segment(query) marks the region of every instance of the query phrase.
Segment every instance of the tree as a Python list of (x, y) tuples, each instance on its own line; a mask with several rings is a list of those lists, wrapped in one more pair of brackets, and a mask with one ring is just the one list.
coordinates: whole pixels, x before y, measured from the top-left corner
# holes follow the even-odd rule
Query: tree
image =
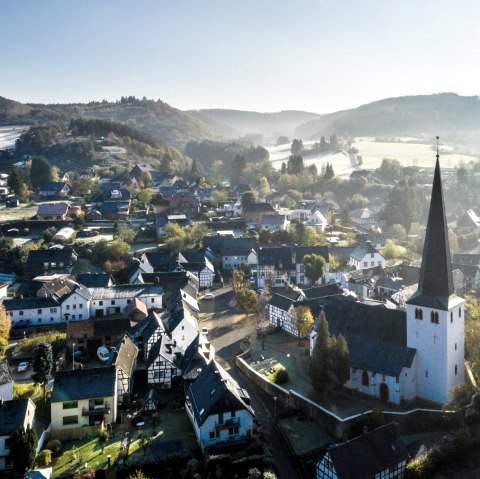
[(300, 154), (304, 148), (302, 140), (294, 139), (291, 146), (291, 152), (293, 156), (296, 156)]
[(97, 432), (97, 437), (101, 445), (102, 449), (102, 454), (107, 443), (109, 438), (109, 434), (107, 430), (105, 429), (99, 428)]
[(325, 180), (329, 180), (333, 178), (335, 175), (332, 164), (328, 162), (326, 164), (325, 171), (323, 176)]
[(10, 173), (7, 181), (8, 185), (13, 191), (20, 201), (25, 201), (28, 197), (28, 187), (24, 176), (18, 168), (14, 168)]
[(214, 184), (218, 184), (220, 177), (224, 167), (223, 161), (219, 160), (215, 160), (210, 168), (210, 175), (214, 183)]
[(33, 467), (35, 459), (35, 454), (38, 441), (37, 435), (34, 429), (31, 429), (28, 425), (26, 430), (23, 425), (10, 435), (10, 457), (16, 472), (23, 476)]
[(394, 224), (388, 228), (388, 232), (392, 235), (394, 239), (399, 241), (403, 241), (407, 238), (407, 233), (405, 229), (402, 225), (398, 224)]
[(154, 193), (152, 190), (147, 189), (143, 189), (138, 192), (137, 197), (138, 201), (143, 204), (144, 207), (151, 203)]
[(45, 468), (50, 466), (52, 457), (52, 451), (48, 449), (43, 449), (37, 456), (35, 460), (35, 463), (36, 467), (41, 468)]
[(299, 340), (304, 337), (308, 335), (311, 331), (314, 324), (314, 320), (313, 316), (309, 307), (305, 306), (299, 306), (294, 308), (293, 315), (294, 324)]
[(34, 373), (31, 378), (34, 380), (35, 384), (39, 384), (43, 387), (44, 391), (44, 398), (45, 396), (45, 388), (47, 384), (52, 377), (52, 373), (54, 364), (53, 359), (52, 348), (51, 344), (47, 343), (40, 343), (36, 349), (33, 364), (33, 369)]
[(194, 223), (188, 230), (187, 238), (187, 242), (190, 247), (199, 248), (202, 244), (204, 239), (208, 234), (208, 227), (203, 223)]
[(226, 202), (228, 199), (228, 195), (226, 191), (224, 190), (217, 190), (213, 192), (213, 202), (218, 205), (218, 204), (222, 202)]
[(243, 271), (237, 269), (233, 271), (232, 276), (231, 285), (233, 290), (237, 293), (243, 289), (247, 287), (247, 285), (245, 275)]
[(7, 314), (3, 305), (0, 305), (0, 358), (3, 357), (8, 347), (8, 340), (10, 336), (11, 320), (8, 314)]
[(265, 198), (270, 195), (271, 191), (269, 183), (266, 177), (264, 176), (260, 178), (260, 195)]
[(123, 224), (118, 224), (118, 223), (114, 225), (113, 238), (117, 239), (129, 244), (131, 244), (135, 241), (136, 235), (135, 231), (132, 229)]
[(185, 245), (186, 241), (186, 233), (184, 228), (175, 223), (168, 223), (164, 229), (167, 237), (166, 242), (166, 247), (172, 252), (177, 253), (183, 249)]
[(146, 476), (142, 470), (138, 469), (134, 473), (129, 476), (128, 479), (149, 479), (148, 476)]
[(30, 170), (30, 181), (33, 186), (37, 187), (43, 184), (53, 180), (54, 176), (54, 172), (49, 162), (45, 157), (40, 156), (33, 158)]
[(326, 262), (323, 256), (315, 254), (308, 254), (304, 256), (303, 260), (305, 275), (309, 280), (312, 285), (316, 284), (320, 278), (323, 278), (325, 271)]
[(43, 238), (45, 242), (50, 242), (53, 237), (56, 233), (57, 232), (57, 228), (54, 226), (50, 226), (43, 231)]
[(241, 204), (242, 208), (245, 208), (247, 206), (256, 202), (256, 198), (253, 192), (249, 191), (248, 191), (244, 193), (241, 198)]
[(331, 337), (328, 328), (328, 324), (324, 313), (322, 312), (311, 359), (309, 365), (309, 374), (312, 385), (315, 390), (323, 394), (328, 395), (340, 390), (348, 379), (349, 375), (349, 354), (347, 344), (343, 336)]
[(297, 175), (301, 174), (304, 170), (305, 168), (302, 156), (293, 154), (289, 158), (287, 164), (287, 169), (288, 173), (292, 174)]
[(254, 312), (257, 306), (258, 300), (257, 294), (252, 290), (245, 288), (243, 288), (237, 292), (236, 297), (237, 302), (240, 308), (242, 309), (249, 315)]

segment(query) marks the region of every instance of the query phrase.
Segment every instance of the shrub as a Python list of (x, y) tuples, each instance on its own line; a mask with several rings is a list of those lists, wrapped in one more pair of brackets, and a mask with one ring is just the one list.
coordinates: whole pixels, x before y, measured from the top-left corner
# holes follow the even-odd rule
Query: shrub
[(28, 384), (23, 384), (15, 383), (13, 387), (13, 399), (24, 399), (29, 398), (36, 394), (40, 391), (40, 385)]
[(281, 368), (281, 369), (276, 370), (273, 376), (273, 381), (277, 384), (283, 384), (287, 382), (288, 382), (289, 376), (288, 378), (288, 373), (286, 369)]
[(62, 444), (60, 440), (53, 439), (55, 440), (50, 440), (46, 445), (46, 449), (50, 450), (52, 453), (54, 457), (59, 456), (62, 450)]
[(44, 468), (48, 467), (51, 463), (52, 457), (52, 451), (48, 449), (44, 449), (37, 455), (36, 460), (36, 466), (40, 468)]

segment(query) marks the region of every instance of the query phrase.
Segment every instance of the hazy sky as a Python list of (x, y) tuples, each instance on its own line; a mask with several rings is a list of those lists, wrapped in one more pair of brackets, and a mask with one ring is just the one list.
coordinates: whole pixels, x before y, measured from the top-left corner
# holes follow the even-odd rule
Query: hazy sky
[(127, 95), (160, 99), (180, 109), (221, 108), (266, 111), (293, 109), (326, 112), (352, 107), (387, 97), (450, 91), (466, 95), (480, 94), (480, 2), (473, 0), (195, 0), (0, 0), (0, 95), (24, 102), (82, 102), (105, 99), (114, 100)]

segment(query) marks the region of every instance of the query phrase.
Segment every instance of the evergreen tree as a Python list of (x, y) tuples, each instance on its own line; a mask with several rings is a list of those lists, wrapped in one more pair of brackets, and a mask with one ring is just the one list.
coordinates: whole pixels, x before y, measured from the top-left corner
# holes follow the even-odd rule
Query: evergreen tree
[(317, 391), (323, 391), (328, 382), (328, 352), (331, 340), (328, 328), (328, 324), (324, 312), (322, 312), (319, 323), (316, 337), (308, 372), (313, 388)]
[(22, 424), (19, 429), (10, 435), (10, 457), (17, 473), (23, 477), (34, 465), (35, 453), (38, 441), (37, 435), (34, 429), (27, 427), (26, 430)]
[(301, 156), (297, 155), (293, 155), (289, 157), (287, 165), (287, 169), (288, 173), (297, 175), (301, 174), (304, 170), (305, 169), (303, 159)]
[(53, 364), (54, 366), (53, 359), (52, 348), (51, 344), (47, 343), (40, 343), (36, 349), (33, 364), (33, 369), (34, 373), (31, 378), (34, 380), (35, 384), (39, 384), (43, 386), (45, 396), (45, 388), (48, 382), (52, 378)]
[(335, 175), (332, 164), (328, 162), (327, 163), (325, 169), (324, 175), (323, 175), (325, 180), (329, 180), (333, 178)]
[(327, 151), (329, 147), (326, 141), (324, 136), (322, 136), (320, 140), (320, 145), (319, 147), (321, 152)]
[(52, 167), (46, 158), (42, 156), (33, 158), (30, 170), (30, 181), (33, 186), (37, 187), (54, 179), (54, 171)]
[(244, 193), (241, 198), (241, 202), (242, 208), (245, 208), (247, 206), (256, 202), (256, 199), (254, 193), (250, 191), (248, 191)]
[(302, 140), (294, 139), (291, 146), (291, 152), (293, 156), (299, 156), (303, 149), (304, 149), (303, 142)]

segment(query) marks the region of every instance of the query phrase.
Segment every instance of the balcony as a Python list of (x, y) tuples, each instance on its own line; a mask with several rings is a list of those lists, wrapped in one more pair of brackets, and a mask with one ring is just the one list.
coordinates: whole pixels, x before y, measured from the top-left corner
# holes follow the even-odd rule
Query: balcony
[(110, 404), (106, 404), (98, 406), (86, 408), (85, 406), (82, 410), (82, 416), (102, 415), (111, 413), (111, 409), (109, 405)]
[(233, 418), (226, 420), (220, 424), (216, 421), (215, 426), (216, 430), (222, 430), (236, 427), (240, 427), (240, 419), (238, 418)]

